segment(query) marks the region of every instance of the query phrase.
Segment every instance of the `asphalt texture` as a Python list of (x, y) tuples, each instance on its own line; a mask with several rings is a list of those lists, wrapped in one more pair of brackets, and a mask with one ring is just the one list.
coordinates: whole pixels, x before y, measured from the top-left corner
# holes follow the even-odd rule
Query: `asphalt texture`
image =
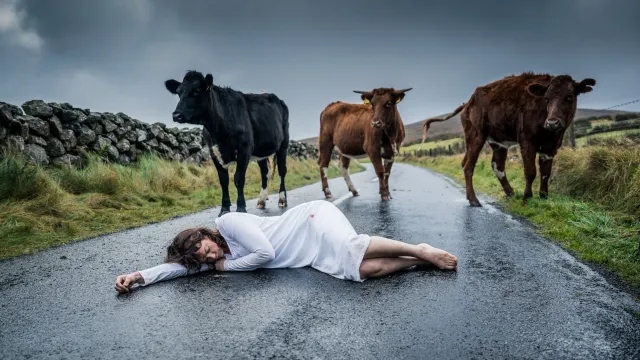
[[(309, 268), (265, 270), (237, 273), (204, 273), (138, 288), (130, 294), (118, 295), (113, 286), (116, 276), (161, 263), (167, 242), (181, 229), (197, 225), (211, 225), (218, 212), (217, 208), (155, 224), (62, 246), (0, 263), (0, 315), (0, 359), (73, 359), (77, 358), (106, 359), (225, 358), (326, 359), (640, 359), (640, 320), (634, 315), (640, 308), (631, 295), (615, 288), (598, 274), (534, 231), (483, 201), (483, 208), (470, 208), (461, 189), (443, 176), (399, 162), (393, 168), (390, 183), (393, 199), (382, 203), (372, 168), (352, 176), (361, 196), (340, 198), (347, 190), (342, 177), (329, 181), (341, 208), (359, 232), (376, 234), (412, 243), (426, 242), (454, 253), (459, 259), (459, 271), (413, 270), (359, 283), (339, 280)], [(323, 197), (318, 183), (289, 192), (289, 206)], [(277, 194), (271, 194), (266, 210), (256, 210), (254, 200), (247, 202), (251, 213), (278, 215)]]

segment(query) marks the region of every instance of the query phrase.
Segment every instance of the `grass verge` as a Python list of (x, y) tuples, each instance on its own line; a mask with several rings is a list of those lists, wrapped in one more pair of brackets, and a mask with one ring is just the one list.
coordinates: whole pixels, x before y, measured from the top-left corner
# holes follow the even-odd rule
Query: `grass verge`
[[(84, 169), (43, 167), (27, 164), (20, 155), (10, 154), (0, 161), (0, 259), (31, 253), (53, 246), (168, 219), (220, 205), (221, 193), (217, 174), (213, 165), (203, 166), (168, 161), (154, 156), (146, 156), (130, 167), (105, 163), (92, 156)], [(288, 190), (317, 182), (319, 178), (319, 171), (315, 160), (297, 160), (290, 158), (287, 163), (288, 169), (286, 184)], [(260, 191), (260, 177), (258, 165), (250, 162), (245, 187), (245, 198), (256, 198)], [(277, 174), (269, 184), (270, 200), (266, 206), (277, 206), (277, 195), (280, 180)], [(328, 173), (329, 178), (339, 176), (339, 170), (332, 164)], [(232, 183), (229, 188), (233, 205), (238, 194)], [(350, 169), (353, 173), (361, 171), (365, 168), (354, 163)], [(236, 168), (232, 165), (229, 169), (231, 178)]]
[[(506, 172), (509, 180), (516, 193), (516, 197), (507, 199), (491, 167), (491, 156), (482, 154), (474, 172), (474, 186), (477, 192), (482, 192), (495, 198), (506, 211), (529, 220), (543, 236), (554, 240), (581, 260), (596, 265), (613, 273), (626, 285), (632, 287), (634, 293), (640, 295), (640, 256), (638, 252), (638, 230), (640, 226), (640, 148), (589, 147), (575, 150), (567, 149), (561, 150), (554, 162), (554, 171), (551, 178), (549, 199), (543, 200), (538, 198), (539, 175), (534, 183), (534, 198), (524, 206), (521, 201), (525, 183), (521, 162), (507, 161)], [(460, 165), (463, 155), (434, 158), (408, 158), (406, 162), (431, 169), (451, 177), (464, 185), (464, 176)]]

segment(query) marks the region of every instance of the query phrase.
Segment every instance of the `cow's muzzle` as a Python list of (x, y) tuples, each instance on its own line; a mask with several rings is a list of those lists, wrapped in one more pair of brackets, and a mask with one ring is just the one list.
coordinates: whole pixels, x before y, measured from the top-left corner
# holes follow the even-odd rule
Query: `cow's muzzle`
[(382, 121), (378, 120), (376, 121), (371, 121), (371, 126), (375, 128), (379, 128), (383, 126)]
[(548, 118), (550, 119), (546, 119), (543, 126), (546, 130), (553, 131), (560, 130), (558, 129), (564, 128), (564, 123), (561, 119), (557, 118)]
[(182, 113), (175, 111), (172, 114), (173, 121), (176, 122), (180, 123), (184, 123), (184, 116)]

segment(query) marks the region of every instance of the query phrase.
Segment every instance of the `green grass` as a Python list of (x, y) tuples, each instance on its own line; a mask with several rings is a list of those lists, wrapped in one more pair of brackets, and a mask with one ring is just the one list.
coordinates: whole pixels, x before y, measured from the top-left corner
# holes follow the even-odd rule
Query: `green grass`
[[(640, 148), (587, 147), (575, 150), (563, 149), (556, 158), (550, 184), (550, 197), (546, 200), (538, 199), (539, 173), (534, 184), (534, 197), (524, 206), (521, 201), (525, 183), (521, 163), (517, 161), (507, 161), (506, 172), (509, 180), (516, 193), (516, 197), (509, 199), (505, 197), (503, 190), (491, 168), (490, 155), (482, 154), (474, 171), (474, 186), (477, 193), (484, 193), (497, 199), (507, 212), (526, 218), (535, 225), (540, 234), (556, 241), (581, 260), (595, 264), (617, 275), (628, 285), (640, 290), (640, 258), (637, 252), (640, 209)], [(464, 185), (464, 176), (460, 166), (462, 155), (434, 158), (411, 158), (406, 161), (448, 175)]]
[[(202, 166), (168, 161), (154, 156), (146, 156), (130, 167), (105, 163), (92, 156), (87, 166), (83, 169), (44, 167), (27, 164), (19, 155), (7, 155), (0, 163), (0, 259), (31, 253), (53, 246), (163, 220), (220, 205), (221, 192), (216, 171), (213, 165)], [(297, 160), (289, 158), (286, 182), (288, 190), (319, 181), (319, 170), (315, 160)], [(248, 168), (244, 196), (248, 199), (257, 197), (260, 190), (260, 177), (258, 165), (252, 162)], [(280, 180), (276, 173), (269, 185), (270, 200), (266, 206), (276, 207)], [(328, 177), (340, 176), (333, 162), (329, 169)], [(232, 182), (229, 188), (233, 205), (237, 195)], [(365, 169), (355, 163), (349, 170), (355, 173)], [(232, 165), (229, 170), (231, 178), (236, 168)]]
[(610, 139), (618, 139), (626, 137), (630, 135), (640, 136), (640, 129), (627, 129), (625, 130), (621, 130), (613, 131), (591, 135), (586, 136), (576, 139), (576, 146), (580, 147), (587, 146), (587, 142), (590, 140), (599, 139), (597, 140)]
[(439, 147), (447, 147), (447, 146), (462, 142), (462, 138), (455, 138), (451, 139), (434, 141), (427, 141), (423, 144), (419, 143), (404, 147), (401, 148), (400, 153), (410, 153), (414, 151), (423, 150), (427, 150)]

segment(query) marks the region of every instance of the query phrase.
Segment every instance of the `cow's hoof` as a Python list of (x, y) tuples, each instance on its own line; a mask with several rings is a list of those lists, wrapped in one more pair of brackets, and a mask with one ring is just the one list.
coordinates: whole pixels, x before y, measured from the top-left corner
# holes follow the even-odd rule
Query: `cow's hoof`
[(354, 190), (351, 191), (351, 192), (354, 197), (360, 196), (359, 195), (358, 191)]
[(230, 209), (225, 207), (226, 208), (221, 208), (220, 212), (219, 212), (218, 216), (221, 216), (225, 214), (230, 212)]
[(264, 202), (258, 202), (257, 205), (257, 209), (264, 209), (266, 207), (266, 203)]
[(236, 212), (247, 213), (246, 207), (237, 207), (237, 208)]
[(481, 203), (477, 200), (472, 200), (470, 201), (469, 202), (469, 203), (471, 207), (482, 207)]
[(330, 199), (334, 197), (333, 196), (331, 193), (325, 193), (325, 197), (326, 199)]
[(505, 193), (505, 194), (507, 198), (511, 198), (515, 195), (513, 191), (508, 191), (506, 192)]
[(279, 201), (278, 205), (280, 208), (284, 208), (287, 207), (287, 202), (285, 201)]
[(389, 195), (382, 195), (381, 198), (383, 201), (387, 201), (391, 200), (391, 196)]
[(540, 193), (540, 199), (546, 199), (548, 198), (548, 194), (546, 193)]

